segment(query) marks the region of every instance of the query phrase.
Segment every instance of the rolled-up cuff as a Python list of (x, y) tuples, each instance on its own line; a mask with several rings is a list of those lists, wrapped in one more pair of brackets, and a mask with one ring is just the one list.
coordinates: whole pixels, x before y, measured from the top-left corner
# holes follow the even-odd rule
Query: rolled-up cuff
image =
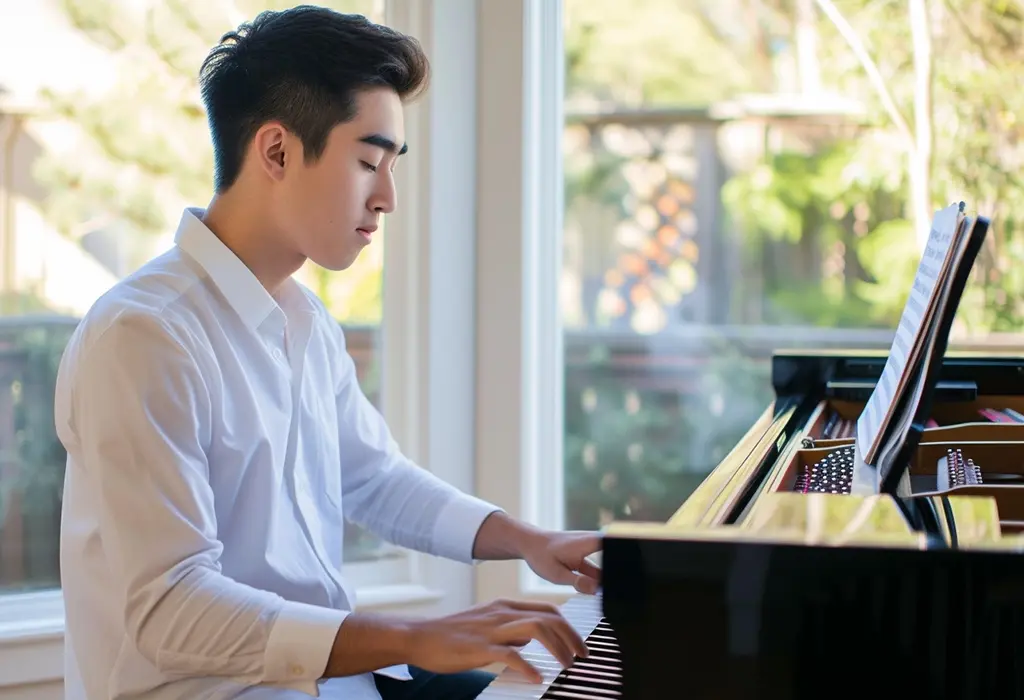
[(278, 615), (271, 630), (265, 652), (265, 683), (300, 690), (314, 696), (319, 696), (317, 681), (322, 678), (340, 626), (350, 612), (287, 601)]
[(478, 531), (487, 517), (496, 512), (503, 512), (501, 508), (473, 496), (462, 494), (443, 507), (436, 521), (434, 529), (433, 546), (434, 554), (465, 563), (473, 563), (473, 548)]

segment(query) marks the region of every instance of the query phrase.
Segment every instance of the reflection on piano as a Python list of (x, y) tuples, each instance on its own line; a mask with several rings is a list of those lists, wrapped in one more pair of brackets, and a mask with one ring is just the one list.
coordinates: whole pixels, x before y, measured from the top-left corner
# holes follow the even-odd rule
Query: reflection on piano
[[(586, 639), (603, 617), (600, 648), (608, 653), (587, 660), (589, 669), (622, 684), (565, 686), (557, 661), (535, 641), (526, 650), (546, 671), (544, 684), (536, 685), (507, 670), (480, 696), (482, 700), (506, 698), (626, 699), (887, 697), (898, 692), (929, 699), (1024, 697), (1024, 539), (1024, 485), (953, 486), (947, 494), (912, 497), (926, 527), (910, 521), (892, 496), (817, 493), (796, 488), (806, 467), (853, 440), (828, 438), (825, 429), (834, 414), (854, 418), (887, 360), (884, 353), (776, 353), (771, 375), (776, 397), (744, 437), (666, 523), (615, 523), (604, 532), (602, 598), (578, 596), (564, 605), (564, 613)], [(981, 465), (1024, 476), (1024, 423), (982, 421), (979, 409), (1024, 411), (1024, 357), (948, 354), (943, 364), (930, 413), (936, 427), (924, 429), (909, 472), (935, 481), (937, 460), (953, 445)]]

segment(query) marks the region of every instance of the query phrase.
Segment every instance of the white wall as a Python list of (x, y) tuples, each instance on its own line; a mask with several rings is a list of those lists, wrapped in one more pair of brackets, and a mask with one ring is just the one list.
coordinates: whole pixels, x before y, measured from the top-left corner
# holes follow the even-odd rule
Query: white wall
[(5, 688), (0, 686), (0, 700), (63, 700), (63, 681), (56, 681), (49, 683), (16, 686)]

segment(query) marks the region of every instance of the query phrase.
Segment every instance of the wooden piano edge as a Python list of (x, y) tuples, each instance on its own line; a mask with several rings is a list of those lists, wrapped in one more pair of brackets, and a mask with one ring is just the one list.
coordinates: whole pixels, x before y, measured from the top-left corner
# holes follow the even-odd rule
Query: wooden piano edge
[(668, 522), (671, 526), (711, 526), (723, 524), (752, 479), (761, 461), (760, 456), (767, 453), (784, 430), (793, 409), (780, 407), (776, 402), (772, 402), (745, 435), (710, 474), (702, 482), (671, 517)]
[[(889, 495), (862, 496), (777, 492), (760, 494), (758, 508), (737, 524), (710, 526), (674, 523), (636, 522), (615, 522), (605, 528), (602, 535), (607, 539), (640, 539), (702, 542), (721, 541), (825, 547), (928, 549), (925, 534), (910, 529), (896, 503)], [(1024, 533), (1002, 535), (995, 500), (987, 497), (953, 496), (947, 498), (956, 520), (957, 549), (970, 550), (1024, 552)], [(945, 528), (943, 534), (948, 545), (952, 542), (951, 534)]]

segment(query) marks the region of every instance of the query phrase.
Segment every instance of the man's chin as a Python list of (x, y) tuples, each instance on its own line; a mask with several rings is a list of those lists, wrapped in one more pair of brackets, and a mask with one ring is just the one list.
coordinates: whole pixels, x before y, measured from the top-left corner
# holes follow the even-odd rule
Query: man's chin
[(343, 271), (352, 266), (359, 254), (347, 253), (339, 256), (322, 256), (320, 259), (312, 257), (309, 259), (319, 266), (331, 272), (338, 272)]

